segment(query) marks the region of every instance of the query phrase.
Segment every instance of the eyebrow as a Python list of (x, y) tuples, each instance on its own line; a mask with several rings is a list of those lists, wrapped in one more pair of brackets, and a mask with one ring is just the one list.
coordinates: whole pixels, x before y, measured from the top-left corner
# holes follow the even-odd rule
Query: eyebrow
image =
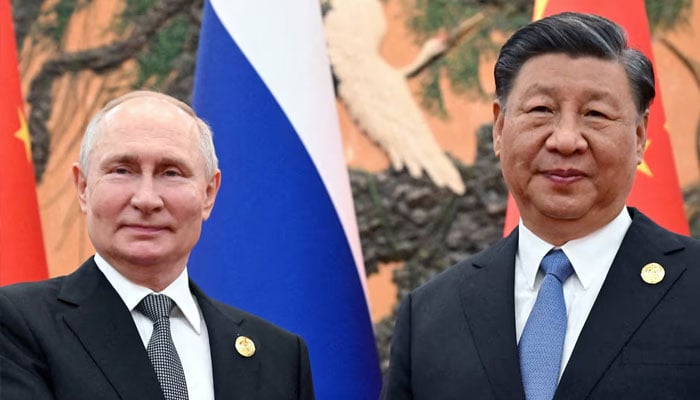
[(110, 164), (120, 163), (131, 164), (138, 162), (138, 157), (132, 155), (122, 154), (118, 154), (116, 155), (110, 156), (104, 159), (100, 164), (102, 166)]
[[(537, 82), (524, 91), (523, 95), (528, 96), (540, 94), (550, 96), (560, 91), (562, 89), (551, 85), (547, 85), (546, 83)], [(616, 99), (615, 92), (600, 87), (584, 88), (586, 94), (590, 97), (590, 100)]]
[[(102, 164), (103, 165), (118, 163), (131, 164), (136, 164), (140, 161), (140, 157), (134, 155), (126, 154), (119, 154), (112, 156), (105, 159)], [(167, 157), (162, 157), (157, 160), (156, 165), (164, 165), (187, 166), (187, 163), (181, 158), (170, 157), (166, 156)]]

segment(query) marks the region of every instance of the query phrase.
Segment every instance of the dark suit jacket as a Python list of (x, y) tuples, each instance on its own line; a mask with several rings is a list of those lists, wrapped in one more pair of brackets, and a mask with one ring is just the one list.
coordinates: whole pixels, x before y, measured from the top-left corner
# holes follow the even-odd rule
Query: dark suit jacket
[[(633, 222), (626, 234), (576, 344), (557, 389), (555, 399), (700, 399), (700, 245), (700, 241), (674, 234), (660, 227), (636, 210), (630, 209)], [(518, 236), (516, 231), (489, 248), (449, 269), (409, 295), (401, 305), (392, 342), (389, 369), (385, 378), (382, 399), (390, 400), (401, 399), (524, 399), (514, 323), (514, 265)], [(640, 277), (642, 266), (655, 261), (665, 268), (665, 279), (656, 285), (648, 285)]]
[[(91, 400), (105, 399), (142, 400), (164, 399), (141, 339), (131, 316), (121, 299), (91, 258), (73, 274), (37, 283), (21, 284), (0, 288), (0, 400), (36, 400), (40, 399)], [(192, 283), (190, 288), (196, 297), (207, 325), (211, 350), (215, 395), (217, 399), (314, 399), (307, 348), (301, 338), (284, 331), (257, 317), (225, 305), (208, 297)], [(253, 339), (257, 350), (252, 358), (244, 358), (235, 351), (234, 342), (239, 334)]]

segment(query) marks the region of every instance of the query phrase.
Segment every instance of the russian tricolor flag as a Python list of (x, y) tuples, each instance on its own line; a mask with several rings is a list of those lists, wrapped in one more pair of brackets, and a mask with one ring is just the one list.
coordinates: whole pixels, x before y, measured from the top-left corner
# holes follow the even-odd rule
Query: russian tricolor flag
[(364, 289), (364, 271), (348, 176), (344, 159), (322, 26), (320, 4), (317, 0), (212, 0), (205, 3), (192, 103), (198, 114), (212, 126), (222, 173), (222, 186), (211, 218), (205, 223), (201, 238), (189, 261), (191, 276), (213, 297), (261, 316), (305, 338), (309, 348), (316, 394), (318, 399), (377, 399), (381, 384), (377, 354)]

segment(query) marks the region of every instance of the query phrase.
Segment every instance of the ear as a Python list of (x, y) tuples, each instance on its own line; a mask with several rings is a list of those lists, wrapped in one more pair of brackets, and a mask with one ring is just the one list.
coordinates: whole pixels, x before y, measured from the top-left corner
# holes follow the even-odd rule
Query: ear
[(639, 119), (635, 131), (637, 142), (637, 163), (638, 165), (642, 163), (644, 159), (644, 154), (646, 149), (648, 120), (649, 112), (647, 109), (644, 114)]
[(504, 122), (504, 116), (505, 110), (501, 106), (498, 100), (493, 102), (492, 110), (493, 112), (493, 121), (492, 134), (493, 146), (496, 157), (500, 157), (502, 146), (502, 133)]
[(73, 178), (74, 184), (76, 188), (78, 200), (82, 213), (87, 213), (87, 180), (85, 175), (77, 162), (72, 165)]
[(216, 196), (220, 187), (221, 181), (221, 171), (217, 169), (217, 170), (211, 178), (207, 185), (205, 193), (205, 199), (204, 206), (202, 212), (202, 219), (206, 221), (209, 217), (213, 208), (215, 202)]

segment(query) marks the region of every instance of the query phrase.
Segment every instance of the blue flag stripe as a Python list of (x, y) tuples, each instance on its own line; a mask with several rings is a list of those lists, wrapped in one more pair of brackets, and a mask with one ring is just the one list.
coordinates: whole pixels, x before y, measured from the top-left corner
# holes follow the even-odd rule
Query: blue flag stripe
[[(381, 384), (372, 329), (360, 277), (344, 230), (324, 183), (302, 141), (277, 101), (220, 20), (211, 5), (206, 2), (202, 27), (193, 100), (194, 108), (212, 127), (222, 172), (222, 186), (211, 218), (205, 223), (201, 239), (189, 261), (191, 277), (215, 298), (257, 314), (303, 336), (308, 344), (318, 399), (375, 399)], [(284, 61), (280, 60), (280, 70), (284, 72)], [(306, 79), (303, 75), (288, 79)], [(307, 2), (317, 7), (319, 3)]]

